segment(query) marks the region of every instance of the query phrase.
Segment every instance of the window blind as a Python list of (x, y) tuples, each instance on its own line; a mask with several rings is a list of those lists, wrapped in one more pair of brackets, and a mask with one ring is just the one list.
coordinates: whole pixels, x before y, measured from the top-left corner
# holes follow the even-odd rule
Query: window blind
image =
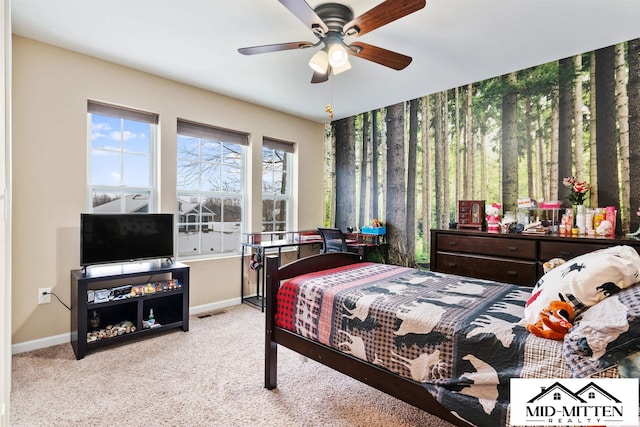
[(87, 110), (89, 113), (131, 120), (157, 125), (159, 120), (158, 114), (123, 107), (115, 106), (95, 101), (88, 100), (87, 106)]
[(274, 149), (282, 151), (289, 153), (294, 153), (295, 145), (294, 143), (283, 141), (265, 137), (263, 140), (263, 147)]
[(233, 143), (246, 146), (248, 145), (248, 134), (229, 130), (189, 121), (178, 119), (177, 124), (177, 134), (198, 138), (203, 138), (223, 142)]

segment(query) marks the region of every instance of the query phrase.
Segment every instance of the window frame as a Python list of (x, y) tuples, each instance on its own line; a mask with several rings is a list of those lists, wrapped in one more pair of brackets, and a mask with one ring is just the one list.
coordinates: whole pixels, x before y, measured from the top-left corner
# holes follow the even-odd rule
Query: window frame
[[(127, 213), (125, 210), (127, 196), (147, 195), (147, 207), (145, 212), (153, 213), (158, 212), (157, 177), (158, 164), (157, 159), (159, 118), (158, 114), (87, 99), (87, 212), (94, 212), (93, 200), (96, 193), (119, 194), (120, 206), (118, 213)], [(124, 163), (124, 155), (145, 156), (149, 162), (149, 187), (139, 186), (129, 186), (123, 181), (118, 185), (92, 184), (92, 177), (94, 166), (93, 156), (94, 152), (93, 141), (93, 115), (106, 116), (120, 120), (121, 127), (118, 131), (122, 131), (125, 120), (149, 124), (149, 145), (148, 153), (142, 153), (126, 149), (121, 138), (119, 149), (110, 149), (100, 148), (99, 151), (119, 153), (120, 159), (120, 170), (122, 171)]]
[[(293, 168), (292, 164), (294, 160), (295, 147), (294, 143), (267, 137), (263, 137), (263, 143), (261, 149), (261, 179), (265, 175), (265, 164), (264, 159), (265, 149), (283, 152), (287, 159), (284, 171), (286, 182), (285, 186), (286, 190), (284, 194), (274, 192), (270, 193), (265, 193), (264, 183), (261, 181), (261, 231), (266, 232), (291, 231), (292, 223), (292, 215), (291, 211), (292, 205), (292, 180), (291, 176)], [(284, 223), (281, 221), (277, 221), (273, 215), (271, 219), (265, 221), (265, 214), (264, 210), (266, 201), (273, 202), (274, 207), (277, 202), (285, 202), (286, 206), (286, 217), (283, 230), (278, 230), (276, 225)], [(266, 225), (271, 225), (270, 229), (267, 229)], [(272, 172), (276, 169), (271, 168)], [(273, 153), (274, 158), (276, 153)]]
[[(248, 134), (178, 118), (176, 134), (176, 218), (176, 239), (180, 239), (180, 234), (192, 226), (198, 234), (197, 241), (198, 249), (197, 253), (181, 253), (179, 241), (176, 246), (176, 259), (195, 259), (212, 258), (240, 253), (243, 233), (246, 220), (247, 188), (247, 158)], [(240, 148), (239, 170), (240, 186), (239, 193), (221, 190), (202, 190), (200, 182), (197, 189), (181, 189), (179, 185), (180, 173), (180, 163), (185, 160), (178, 152), (180, 146), (179, 137), (193, 138), (197, 140), (198, 148), (198, 171), (203, 161), (201, 157), (203, 141), (209, 141), (220, 144), (220, 160), (221, 174), (225, 164), (224, 159), (225, 146), (232, 144)], [(205, 199), (221, 199), (221, 212), (224, 216), (225, 201), (234, 200), (240, 205), (240, 227), (237, 244), (232, 250), (225, 251), (224, 242), (222, 240), (222, 251), (216, 252), (204, 252), (202, 245), (204, 233), (211, 233), (203, 229), (204, 222), (202, 220), (192, 223), (188, 221), (181, 221), (181, 213), (178, 206), (179, 202), (195, 203), (187, 200), (197, 199), (200, 219), (202, 219), (202, 209)], [(216, 232), (223, 234), (222, 230)], [(198, 176), (202, 176), (201, 171)]]

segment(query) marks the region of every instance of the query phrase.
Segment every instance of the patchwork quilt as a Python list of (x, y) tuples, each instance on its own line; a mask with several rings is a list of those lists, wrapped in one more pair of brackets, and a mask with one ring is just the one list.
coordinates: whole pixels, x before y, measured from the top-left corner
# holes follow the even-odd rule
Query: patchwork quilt
[[(526, 331), (523, 316), (525, 303), (531, 294), (531, 288), (447, 274), (374, 263), (363, 263), (296, 277), (283, 283), (278, 294), (276, 325), (388, 370), (423, 385), (440, 403), (457, 416), (479, 426), (508, 426), (509, 380), (515, 377), (557, 378), (572, 376), (562, 356), (562, 342), (535, 337)], [(609, 372), (605, 376), (618, 374)]]

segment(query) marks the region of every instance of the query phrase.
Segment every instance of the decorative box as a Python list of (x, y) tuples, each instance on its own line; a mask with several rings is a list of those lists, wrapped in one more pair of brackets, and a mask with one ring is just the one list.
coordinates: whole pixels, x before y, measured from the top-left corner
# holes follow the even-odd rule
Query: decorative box
[(533, 199), (529, 198), (520, 198), (518, 199), (517, 200), (517, 204), (518, 208), (524, 208), (535, 207), (536, 203)]
[(549, 201), (547, 202), (541, 202), (539, 205), (540, 208), (545, 209), (560, 209), (561, 207), (561, 202), (559, 201)]
[(381, 235), (385, 235), (386, 233), (386, 227), (362, 227), (361, 232), (362, 234)]
[(466, 228), (482, 230), (485, 222), (485, 200), (458, 200), (458, 221), (457, 228)]

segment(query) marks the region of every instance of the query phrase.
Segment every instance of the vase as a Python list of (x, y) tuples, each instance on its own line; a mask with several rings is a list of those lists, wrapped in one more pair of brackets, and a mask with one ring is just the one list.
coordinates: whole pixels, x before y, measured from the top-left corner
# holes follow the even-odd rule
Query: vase
[(579, 235), (583, 235), (585, 234), (586, 226), (586, 221), (585, 210), (584, 205), (578, 205), (574, 206), (576, 214), (575, 215), (575, 225), (578, 229), (578, 233)]

